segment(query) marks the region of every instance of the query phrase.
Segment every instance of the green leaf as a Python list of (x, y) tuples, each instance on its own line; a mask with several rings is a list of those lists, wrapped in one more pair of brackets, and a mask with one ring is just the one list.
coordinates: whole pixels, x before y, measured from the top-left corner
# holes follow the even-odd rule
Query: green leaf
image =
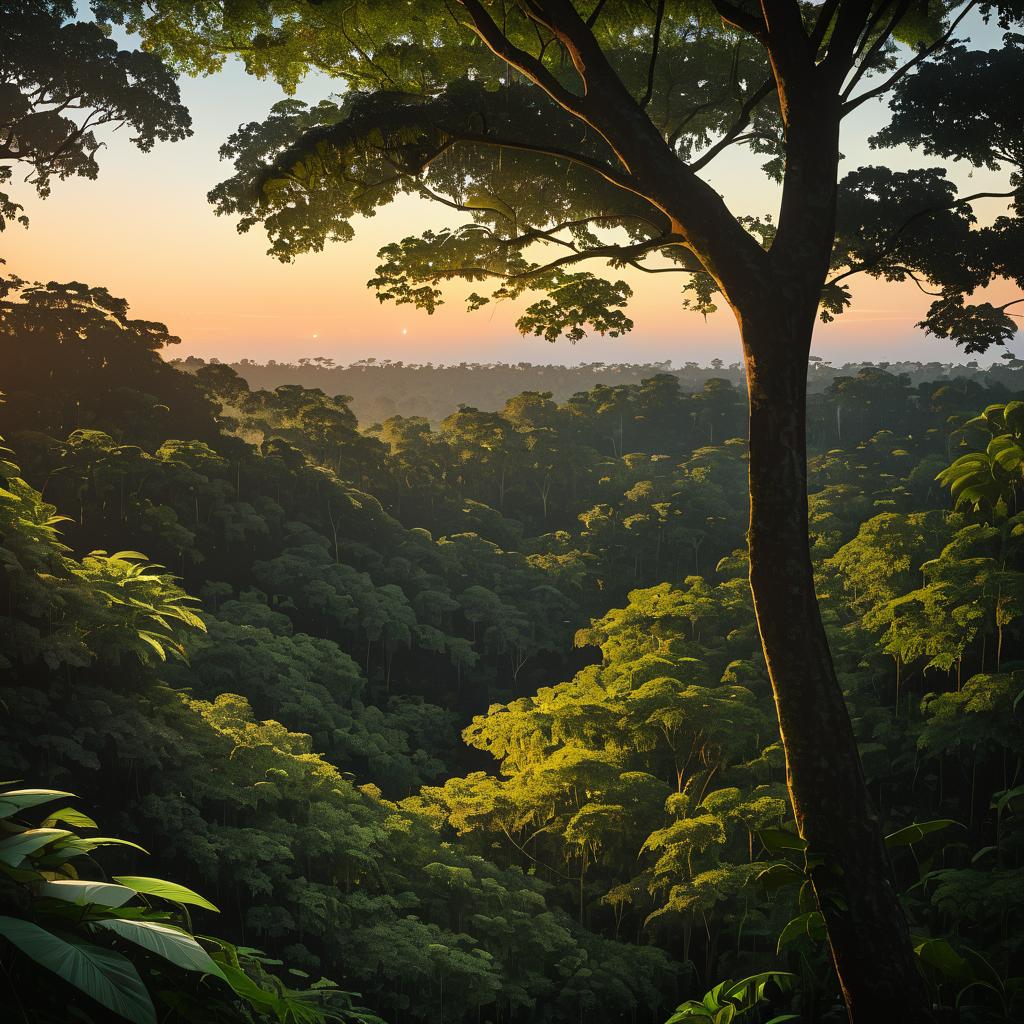
[(915, 947), (915, 953), (922, 962), (936, 969), (943, 975), (954, 980), (964, 981), (970, 977), (971, 972), (967, 961), (957, 953), (945, 939), (930, 939)]
[(161, 661), (166, 661), (166, 653), (165, 649), (160, 641), (166, 639), (150, 632), (139, 630), (137, 633), (138, 637), (152, 648), (156, 653)]
[(275, 995), (261, 988), (243, 971), (239, 968), (229, 964), (220, 964), (223, 975), (235, 993), (257, 1007), (276, 1007), (277, 999)]
[(92, 881), (68, 880), (47, 881), (40, 889), (40, 895), (44, 897), (64, 900), (81, 905), (92, 904), (115, 908), (122, 906), (136, 894), (134, 890), (128, 886)]
[(54, 852), (69, 858), (84, 855), (90, 853), (95, 849), (101, 846), (120, 845), (135, 849), (148, 855), (148, 851), (136, 843), (122, 839), (110, 837), (76, 837), (60, 844)]
[(140, 876), (116, 876), (113, 881), (130, 887), (140, 894), (162, 898), (176, 903), (193, 905), (219, 913), (218, 908), (206, 899), (185, 886), (160, 879)]
[(990, 806), (997, 811), (997, 815), (1001, 817), (1006, 807), (1019, 797), (1024, 796), (1024, 785), (995, 793), (995, 797)]
[(952, 819), (936, 819), (928, 821), (909, 825), (890, 834), (885, 837), (885, 847), (890, 848), (905, 846), (911, 846), (927, 835), (943, 830), (951, 826), (963, 827), (960, 823)]
[(134, 965), (120, 953), (83, 943), (65, 941), (30, 922), (10, 917), (0, 917), (0, 933), (26, 956), (57, 975), (114, 1013), (136, 1024), (156, 1024), (157, 1020), (152, 1001)]
[(158, 922), (116, 919), (107, 919), (96, 922), (96, 926), (106, 929), (153, 952), (184, 969), (217, 976), (227, 981), (223, 972), (206, 951), (186, 932), (178, 928)]
[(46, 828), (28, 830), (19, 834), (0, 840), (0, 860), (14, 868), (19, 867), (26, 857), (32, 853), (60, 839), (73, 835), (69, 830)]
[(16, 868), (0, 861), (0, 874), (17, 882), (38, 882), (45, 881), (44, 876), (39, 871), (32, 867), (24, 868)]
[(25, 809), (60, 798), (75, 797), (74, 793), (44, 789), (26, 789), (22, 790), (12, 790), (0, 793), (0, 819), (9, 817)]
[(774, 971), (770, 970), (744, 978), (732, 984), (726, 983), (723, 998), (731, 1001), (738, 1002), (742, 1005), (753, 1006), (764, 997), (764, 992), (769, 983), (774, 983), (781, 991), (787, 991), (791, 989), (796, 976), (790, 972)]
[(804, 872), (792, 864), (783, 862), (770, 865), (755, 877), (769, 892), (794, 884), (802, 884), (805, 880)]
[(94, 829), (98, 827), (95, 821), (87, 815), (71, 807), (65, 807), (48, 815), (46, 819), (41, 823), (43, 827), (52, 827), (59, 823), (65, 824), (77, 828), (85, 828)]
[(770, 827), (757, 831), (758, 838), (766, 849), (771, 852), (775, 852), (783, 850), (802, 851), (806, 849), (806, 841), (791, 831), (777, 827)]
[(777, 951), (781, 951), (784, 946), (797, 939), (803, 937), (809, 938), (813, 942), (822, 941), (826, 936), (824, 919), (820, 911), (814, 910), (800, 915), (789, 921), (780, 934), (777, 946)]

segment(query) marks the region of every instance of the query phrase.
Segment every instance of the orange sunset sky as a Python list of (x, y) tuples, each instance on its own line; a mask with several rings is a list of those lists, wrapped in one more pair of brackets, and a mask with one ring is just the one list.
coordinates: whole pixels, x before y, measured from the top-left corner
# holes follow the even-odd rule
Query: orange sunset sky
[[(514, 328), (515, 308), (497, 306), (467, 315), (460, 300), (463, 289), (453, 288), (451, 301), (432, 316), (411, 308), (380, 304), (365, 284), (374, 272), (376, 250), (386, 242), (445, 222), (443, 213), (415, 199), (400, 200), (374, 218), (357, 223), (357, 239), (283, 265), (265, 254), (266, 237), (257, 230), (240, 236), (232, 219), (217, 217), (205, 199), (208, 189), (230, 173), (217, 148), (240, 122), (261, 118), (282, 93), (274, 84), (251, 79), (235, 64), (209, 79), (182, 80), (182, 95), (194, 118), (194, 137), (182, 143), (160, 144), (149, 154), (140, 154), (126, 138), (112, 133), (100, 158), (100, 179), (55, 182), (51, 198), (40, 202), (17, 180), (12, 190), (32, 218), (28, 231), (11, 225), (0, 240), (8, 269), (28, 279), (86, 281), (128, 298), (135, 316), (165, 322), (183, 341), (170, 355), (287, 360), (322, 354), (344, 363), (368, 356), (424, 362), (499, 361), (563, 362), (618, 361), (738, 359), (735, 324), (727, 311), (705, 320), (680, 308), (680, 277), (607, 271), (628, 279), (634, 288), (634, 333), (622, 339), (589, 338), (575, 346), (521, 337)], [(865, 279), (854, 284), (855, 307), (832, 325), (819, 325), (814, 352), (829, 360), (963, 359), (951, 343), (926, 337), (913, 326), (929, 302), (913, 285), (893, 286)], [(710, 169), (710, 179), (738, 213), (761, 214), (775, 211), (778, 198), (751, 158), (729, 150)], [(866, 104), (849, 123), (842, 144), (847, 169), (884, 158), (897, 167), (928, 166), (936, 159), (909, 152), (872, 153), (864, 140), (881, 121), (880, 109)], [(315, 101), (338, 87), (325, 78), (304, 82), (299, 98)], [(970, 190), (1003, 183), (999, 174), (974, 170)], [(983, 220), (1000, 212), (992, 202), (975, 210)], [(953, 175), (966, 185), (967, 167)]]

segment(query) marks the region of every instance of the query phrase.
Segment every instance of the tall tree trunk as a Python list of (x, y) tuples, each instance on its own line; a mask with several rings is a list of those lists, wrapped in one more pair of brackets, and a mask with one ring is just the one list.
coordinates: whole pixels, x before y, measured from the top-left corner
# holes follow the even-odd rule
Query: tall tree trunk
[(851, 1022), (861, 1024), (890, 1020), (911, 1024), (930, 1021), (929, 1005), (897, 894), (876, 811), (868, 793), (849, 716), (835, 672), (816, 597), (808, 537), (806, 453), (806, 373), (816, 303), (788, 303), (778, 294), (754, 316), (740, 317), (749, 393), (750, 435), (750, 580), (760, 635), (774, 694), (787, 766), (787, 783), (799, 831), (807, 843), (811, 879), (827, 926), (830, 946)]

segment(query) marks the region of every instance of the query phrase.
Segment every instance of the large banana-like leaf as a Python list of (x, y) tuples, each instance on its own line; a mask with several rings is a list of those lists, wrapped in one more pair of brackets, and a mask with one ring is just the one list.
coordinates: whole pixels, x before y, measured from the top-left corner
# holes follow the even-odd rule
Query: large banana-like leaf
[(46, 828), (27, 830), (21, 833), (0, 840), (0, 860), (12, 867), (16, 868), (32, 853), (60, 839), (73, 835), (69, 830)]
[(121, 907), (136, 894), (135, 890), (125, 885), (114, 884), (91, 881), (69, 880), (53, 880), (45, 883), (40, 889), (40, 896), (69, 901), (80, 905), (93, 904), (114, 908)]
[(223, 970), (223, 974), (235, 993), (245, 999), (254, 1006), (265, 1009), (275, 1009), (278, 1004), (277, 996), (259, 986), (240, 968), (226, 963), (221, 965)]
[(192, 890), (184, 886), (161, 879), (139, 876), (116, 876), (113, 881), (129, 887), (139, 893), (149, 896), (156, 896), (173, 902), (198, 906), (216, 912), (220, 912), (216, 906)]
[(44, 789), (24, 789), (22, 790), (11, 790), (0, 793), (0, 818), (7, 818), (20, 811), (29, 808), (60, 798), (74, 797), (73, 793)]
[(952, 826), (963, 828), (962, 824), (952, 819), (936, 819), (923, 822), (913, 823), (885, 836), (885, 845), (889, 848), (912, 845), (928, 835), (945, 829)]
[(216, 975), (226, 981), (224, 973), (203, 948), (186, 932), (178, 928), (157, 922), (121, 919), (106, 919), (95, 922), (96, 927), (108, 930), (150, 951), (187, 970)]
[(138, 850), (145, 854), (149, 852), (139, 845), (131, 841), (112, 837), (81, 837), (77, 836), (62, 843), (55, 852), (68, 859), (90, 853), (95, 849), (102, 846), (119, 845)]
[(67, 941), (30, 922), (15, 918), (0, 916), (0, 934), (32, 960), (51, 971), (114, 1013), (136, 1024), (157, 1024), (156, 1014), (150, 996), (132, 963), (118, 952), (87, 944)]
[(96, 823), (91, 817), (72, 807), (64, 807), (49, 814), (41, 824), (44, 827), (53, 827), (60, 823), (78, 828), (85, 828), (94, 829), (98, 827)]

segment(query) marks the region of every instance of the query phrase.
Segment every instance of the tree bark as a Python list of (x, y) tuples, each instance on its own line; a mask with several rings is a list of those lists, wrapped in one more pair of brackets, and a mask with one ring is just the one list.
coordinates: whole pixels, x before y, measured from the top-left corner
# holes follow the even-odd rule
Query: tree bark
[(759, 631), (775, 699), (787, 766), (787, 783), (800, 835), (806, 840), (809, 873), (827, 928), (831, 951), (851, 1023), (866, 1024), (889, 1020), (910, 1024), (931, 1021), (928, 997), (913, 953), (908, 927), (897, 893), (877, 814), (867, 790), (850, 719), (835, 671), (816, 596), (808, 537), (806, 453), (806, 376), (816, 303), (791, 301), (775, 294), (751, 317), (740, 316), (749, 393), (750, 579)]

